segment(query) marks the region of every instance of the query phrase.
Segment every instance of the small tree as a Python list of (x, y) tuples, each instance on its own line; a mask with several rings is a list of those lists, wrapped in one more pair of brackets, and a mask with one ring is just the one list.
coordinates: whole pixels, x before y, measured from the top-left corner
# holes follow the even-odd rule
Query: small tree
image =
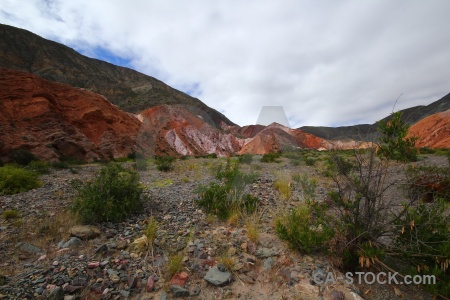
[(417, 157), (417, 151), (414, 147), (418, 137), (407, 137), (408, 133), (409, 127), (402, 119), (402, 112), (397, 112), (392, 114), (392, 117), (390, 121), (381, 121), (379, 125), (378, 130), (381, 135), (379, 139), (380, 143), (378, 154), (378, 156), (403, 162), (412, 161), (416, 161)]

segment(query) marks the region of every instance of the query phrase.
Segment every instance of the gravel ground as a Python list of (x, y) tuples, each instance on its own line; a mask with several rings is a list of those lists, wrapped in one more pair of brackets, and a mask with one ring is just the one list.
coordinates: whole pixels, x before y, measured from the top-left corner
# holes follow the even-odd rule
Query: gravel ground
[[(240, 166), (242, 170), (259, 173), (259, 179), (248, 187), (248, 192), (260, 199), (258, 230), (261, 236), (256, 244), (248, 238), (244, 223), (229, 224), (207, 216), (195, 202), (197, 186), (214, 180), (214, 167), (224, 159), (199, 159), (177, 160), (175, 170), (167, 173), (157, 171), (153, 164), (147, 171), (141, 171), (141, 182), (146, 186), (144, 209), (121, 224), (103, 223), (94, 227), (99, 233), (87, 238), (77, 240), (67, 231), (77, 223), (65, 210), (72, 202), (77, 190), (76, 183), (91, 180), (100, 166), (95, 164), (78, 166), (75, 172), (68, 170), (54, 170), (51, 174), (42, 176), (43, 187), (23, 193), (0, 197), (0, 210), (15, 209), (21, 213), (21, 219), (14, 222), (0, 220), (0, 299), (171, 299), (175, 297), (198, 299), (359, 299), (432, 299), (431, 295), (414, 286), (362, 285), (350, 285), (341, 280), (329, 285), (313, 283), (313, 274), (332, 272), (343, 275), (336, 270), (325, 256), (302, 255), (290, 249), (276, 237), (273, 226), (274, 216), (282, 209), (294, 205), (302, 193), (300, 187), (292, 185), (293, 195), (290, 201), (282, 200), (272, 184), (282, 174), (304, 173), (319, 180), (316, 192), (318, 201), (326, 200), (327, 193), (333, 186), (331, 180), (321, 175), (320, 167), (293, 166), (284, 157), (281, 163), (259, 163), (255, 157), (252, 164)], [(138, 252), (132, 243), (142, 235), (148, 219), (152, 214), (160, 224), (153, 251)], [(174, 260), (173, 255), (182, 253), (182, 272), (173, 277), (168, 276), (167, 266)], [(223, 277), (229, 272), (230, 276), (227, 281), (218, 284), (208, 283), (205, 279), (212, 271)], [(445, 164), (445, 158), (431, 156), (421, 163)], [(228, 266), (231, 270), (220, 270), (225, 257), (230, 257), (234, 263)]]

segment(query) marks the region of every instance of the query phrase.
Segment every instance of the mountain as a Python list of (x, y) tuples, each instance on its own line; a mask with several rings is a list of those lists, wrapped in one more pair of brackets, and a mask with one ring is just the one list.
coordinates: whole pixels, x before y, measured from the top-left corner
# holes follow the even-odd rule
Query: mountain
[(138, 150), (143, 156), (160, 155), (183, 156), (200, 156), (214, 153), (220, 156), (227, 156), (235, 154), (244, 144), (244, 140), (238, 138), (234, 135), (212, 126), (201, 116), (193, 113), (182, 106), (166, 105), (150, 108), (140, 113), (137, 117), (142, 123), (137, 139)]
[(88, 90), (103, 95), (111, 102), (126, 112), (138, 113), (148, 108), (164, 104), (177, 105), (183, 105), (188, 109), (198, 114), (204, 115), (206, 120), (216, 127), (235, 124), (222, 114), (209, 107), (199, 100), (179, 91), (152, 77), (127, 68), (114, 65), (100, 60), (89, 58), (62, 44), (45, 39), (28, 31), (10, 26), (0, 24), (0, 68), (14, 69), (34, 74), (48, 80), (63, 83)]
[(446, 110), (446, 111), (433, 114), (419, 121), (411, 126), (409, 130), (409, 136), (415, 136), (419, 138), (417, 142), (416, 141), (416, 146), (420, 147), (439, 148), (450, 148), (450, 110)]
[(108, 159), (115, 157), (123, 157), (135, 151), (135, 140), (140, 128), (140, 121), (131, 114), (124, 112), (106, 100), (103, 96), (81, 89), (58, 83), (48, 81), (31, 74), (13, 70), (0, 69), (0, 130), (1, 134), (0, 145), (0, 156), (1, 160), (7, 160), (10, 153), (19, 150), (25, 150), (31, 152), (41, 159), (54, 160), (63, 157), (72, 157), (83, 160)]
[[(305, 126), (298, 128), (303, 131), (325, 139), (334, 140), (343, 140), (350, 139), (354, 140), (371, 141), (375, 138), (379, 122), (384, 121), (389, 121), (392, 116), (388, 116), (373, 124), (363, 124), (351, 126), (333, 127), (325, 127)], [(411, 125), (431, 115), (450, 109), (450, 94), (447, 94), (446, 96), (426, 106), (417, 106), (401, 110), (402, 114), (402, 118), (407, 124)]]

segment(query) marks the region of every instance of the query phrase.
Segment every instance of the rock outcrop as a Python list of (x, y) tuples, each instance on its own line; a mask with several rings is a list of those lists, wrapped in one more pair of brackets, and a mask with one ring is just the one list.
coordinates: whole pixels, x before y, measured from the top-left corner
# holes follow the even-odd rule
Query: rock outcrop
[(72, 157), (83, 160), (106, 159), (125, 156), (134, 151), (134, 142), (140, 126), (139, 120), (132, 115), (124, 112), (106, 100), (103, 96), (81, 89), (58, 83), (48, 81), (31, 74), (12, 70), (0, 69), (0, 130), (1, 134), (0, 147), (0, 158), (5, 160), (12, 151), (19, 150), (26, 150), (31, 152), (41, 159), (54, 160), (61, 157)]
[(443, 148), (450, 148), (450, 110), (445, 111), (431, 115), (421, 120), (410, 127), (408, 136), (414, 136), (418, 137), (418, 141), (416, 143), (416, 147)]
[(176, 106), (163, 105), (142, 111), (138, 116), (142, 124), (137, 140), (139, 151), (146, 157), (153, 155), (190, 156), (194, 156), (205, 155), (214, 153), (220, 156), (227, 156), (235, 153), (242, 147), (244, 140), (238, 138), (232, 134), (223, 131), (212, 126), (206, 121), (202, 115), (196, 115), (192, 113), (195, 109), (190, 110), (182, 106)]

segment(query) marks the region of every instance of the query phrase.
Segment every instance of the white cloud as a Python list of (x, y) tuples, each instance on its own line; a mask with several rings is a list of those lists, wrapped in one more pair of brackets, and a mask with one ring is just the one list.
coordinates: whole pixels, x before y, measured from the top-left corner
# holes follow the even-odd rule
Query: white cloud
[(389, 114), (396, 98), (403, 93), (397, 105), (398, 109), (432, 102), (450, 92), (450, 54), (450, 24), (446, 13), (450, 10), (450, 2), (445, 0), (423, 1), (335, 1), (329, 0), (307, 1), (288, 0), (283, 2), (265, 1), (208, 1), (204, 0), (140, 1), (97, 0), (57, 1), (25, 1), (3, 0), (0, 10), (0, 22), (24, 28), (50, 39), (55, 39), (88, 54), (100, 47), (129, 60), (131, 65), (139, 71), (154, 76), (170, 85), (191, 92), (208, 105), (222, 112), (233, 121), (241, 125), (255, 123), (262, 106), (283, 106), (292, 126), (311, 125), (349, 125), (355, 122), (371, 123)]

